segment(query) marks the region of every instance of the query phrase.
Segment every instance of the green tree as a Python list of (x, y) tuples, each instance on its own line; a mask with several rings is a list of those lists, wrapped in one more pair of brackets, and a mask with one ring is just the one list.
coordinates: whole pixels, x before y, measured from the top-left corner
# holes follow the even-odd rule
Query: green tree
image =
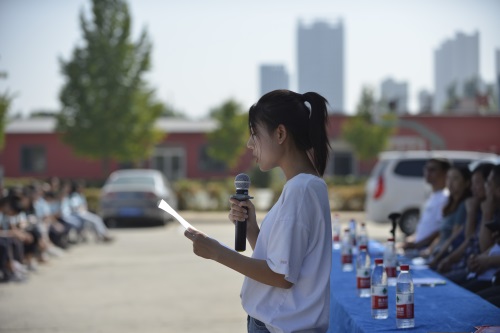
[[(5, 128), (7, 121), (7, 115), (12, 101), (14, 97), (13, 95), (12, 95), (7, 91), (3, 92), (0, 92), (0, 151), (3, 150), (5, 142)], [(0, 72), (0, 79), (3, 79), (7, 77), (7, 74), (4, 72)]]
[(360, 101), (357, 107), (356, 115), (347, 120), (342, 127), (342, 138), (346, 141), (351, 144), (357, 157), (361, 160), (368, 160), (377, 157), (378, 154), (386, 148), (390, 136), (393, 132), (395, 116), (387, 113), (383, 114), (379, 120), (375, 121), (373, 113), (375, 109), (376, 103), (372, 89), (366, 88), (363, 89)]
[(165, 107), (154, 98), (154, 92), (144, 81), (143, 76), (150, 68), (150, 55), (152, 46), (144, 29), (137, 42), (131, 41), (131, 19), (128, 6), (124, 0), (92, 0), (92, 19), (86, 19), (82, 10), (80, 14), (80, 22), (84, 40), (83, 45), (75, 47), (71, 59), (67, 61), (60, 60), (62, 72), (66, 80), (60, 94), (62, 109), (58, 119), (58, 130), (62, 132), (64, 141), (73, 147), (77, 154), (102, 161), (104, 174), (109, 173), (109, 160), (136, 162), (149, 156), (154, 146), (164, 135), (154, 128), (154, 124), (163, 111)]
[(233, 100), (228, 100), (220, 106), (210, 111), (210, 117), (218, 122), (218, 128), (212, 132), (208, 134), (208, 155), (214, 159), (223, 162), (231, 168), (235, 166), (246, 149), (246, 142), (248, 138), (248, 121), (247, 114), (243, 112), (242, 106)]

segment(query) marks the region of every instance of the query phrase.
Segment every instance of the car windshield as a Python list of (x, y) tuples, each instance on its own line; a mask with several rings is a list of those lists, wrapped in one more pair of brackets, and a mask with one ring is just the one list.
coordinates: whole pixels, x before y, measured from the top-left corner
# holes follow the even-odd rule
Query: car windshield
[(122, 177), (117, 177), (110, 180), (109, 183), (110, 184), (116, 185), (135, 184), (150, 185), (154, 185), (154, 179), (153, 177), (143, 176), (120, 176)]

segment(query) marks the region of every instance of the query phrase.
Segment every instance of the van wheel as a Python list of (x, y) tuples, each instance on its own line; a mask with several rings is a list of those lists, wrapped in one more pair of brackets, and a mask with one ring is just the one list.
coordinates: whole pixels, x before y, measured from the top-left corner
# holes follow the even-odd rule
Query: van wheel
[(401, 217), (399, 221), (399, 225), (402, 232), (407, 236), (412, 235), (416, 230), (417, 225), (419, 220), (419, 210), (415, 209), (413, 209), (405, 212)]

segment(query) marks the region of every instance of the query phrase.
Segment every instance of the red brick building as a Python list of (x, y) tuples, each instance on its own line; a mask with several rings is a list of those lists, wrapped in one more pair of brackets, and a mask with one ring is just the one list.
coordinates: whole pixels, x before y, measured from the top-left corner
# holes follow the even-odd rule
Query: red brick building
[[(5, 177), (29, 177), (46, 178), (54, 175), (63, 178), (81, 178), (91, 180), (102, 180), (106, 178), (100, 162), (76, 156), (70, 147), (62, 143), (60, 134), (55, 132), (55, 120), (51, 118), (31, 118), (13, 121), (6, 127), (5, 146), (0, 155), (0, 163)], [(436, 149), (465, 150), (500, 153), (500, 115), (493, 116), (403, 116), (398, 119), (398, 129), (390, 142), (390, 150)], [(171, 179), (189, 178), (194, 179), (205, 179), (221, 177), (247, 171), (252, 166), (251, 155), (247, 153), (236, 168), (229, 170), (224, 166), (208, 157), (206, 152), (207, 144), (206, 134), (215, 129), (217, 124), (210, 120), (200, 121), (166, 118), (161, 118), (156, 125), (166, 133), (161, 143), (156, 147), (150, 160), (144, 162), (144, 166), (161, 170)], [(355, 157), (349, 145), (341, 139), (341, 125), (350, 117), (339, 115), (331, 115), (329, 126), (329, 134), (333, 150), (326, 173), (332, 175), (365, 174), (369, 172), (374, 162), (359, 163)], [(111, 171), (123, 167), (114, 161), (111, 165)]]

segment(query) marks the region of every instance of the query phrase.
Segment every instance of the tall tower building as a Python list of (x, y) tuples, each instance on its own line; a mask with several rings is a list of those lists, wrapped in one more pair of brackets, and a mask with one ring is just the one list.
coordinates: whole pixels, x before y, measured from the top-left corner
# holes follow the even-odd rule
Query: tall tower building
[(344, 112), (344, 30), (342, 20), (335, 25), (322, 21), (317, 21), (308, 26), (299, 21), (298, 28), (298, 89), (301, 94), (310, 91), (318, 92), (328, 100), (330, 107), (329, 111), (338, 112)]
[(260, 96), (277, 89), (289, 89), (289, 77), (287, 72), (285, 66), (281, 65), (266, 65), (260, 65)]
[(479, 33), (475, 32), (474, 34), (468, 35), (461, 33), (457, 33), (454, 39), (449, 39), (443, 42), (440, 46), (434, 53), (434, 71), (435, 95), (433, 108), (435, 113), (441, 113), (448, 99), (448, 90), (455, 84), (457, 96), (461, 96), (463, 92), (464, 83), (472, 79), (479, 79)]
[(398, 82), (392, 79), (393, 78), (389, 78), (384, 80), (381, 84), (381, 97), (394, 108), (393, 112), (394, 111), (398, 114), (403, 114), (408, 112), (408, 84), (405, 82)]

